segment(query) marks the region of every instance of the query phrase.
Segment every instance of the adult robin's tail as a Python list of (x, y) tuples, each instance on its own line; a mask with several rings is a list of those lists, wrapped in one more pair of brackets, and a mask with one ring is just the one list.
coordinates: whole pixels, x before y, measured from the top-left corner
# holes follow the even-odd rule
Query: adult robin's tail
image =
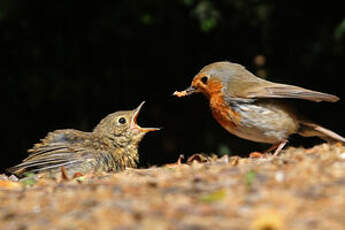
[(298, 131), (298, 134), (307, 137), (317, 136), (326, 141), (331, 143), (340, 142), (345, 143), (345, 138), (332, 131), (314, 123), (305, 121), (300, 121), (300, 127)]

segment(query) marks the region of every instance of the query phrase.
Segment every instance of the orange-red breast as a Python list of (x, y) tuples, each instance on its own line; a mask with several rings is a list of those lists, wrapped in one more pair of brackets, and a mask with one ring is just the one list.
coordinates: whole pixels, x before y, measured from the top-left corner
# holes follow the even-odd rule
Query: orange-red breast
[(158, 130), (158, 128), (143, 128), (137, 125), (137, 118), (144, 101), (136, 109), (127, 111), (119, 111), (108, 115), (96, 126), (92, 132), (87, 132), (71, 129), (56, 130), (50, 133), (39, 143), (35, 144), (33, 148), (28, 151), (30, 154), (23, 162), (7, 170), (19, 176), (26, 172), (38, 172), (42, 175), (50, 175), (54, 177), (61, 172), (61, 167), (64, 167), (68, 177), (72, 177), (76, 173), (80, 173), (84, 174), (95, 171), (117, 171), (125, 169), (127, 167), (136, 167), (138, 159), (138, 144), (147, 132)]
[(257, 142), (274, 144), (271, 149), (276, 149), (275, 156), (282, 149), (287, 142), (289, 136), (296, 133), (305, 136), (317, 136), (327, 141), (345, 142), (345, 138), (333, 132), (314, 123), (302, 119), (285, 100), (287, 98), (292, 98), (308, 100), (318, 102), (322, 101), (335, 102), (339, 100), (337, 96), (305, 89), (297, 86), (274, 83), (257, 77), (239, 64), (228, 62), (217, 62), (208, 65), (201, 69), (199, 73), (195, 76), (190, 87), (183, 91), (173, 93), (179, 97), (184, 96), (199, 92), (204, 94), (209, 100), (211, 110), (214, 117), (226, 130), (235, 135), (242, 138)]

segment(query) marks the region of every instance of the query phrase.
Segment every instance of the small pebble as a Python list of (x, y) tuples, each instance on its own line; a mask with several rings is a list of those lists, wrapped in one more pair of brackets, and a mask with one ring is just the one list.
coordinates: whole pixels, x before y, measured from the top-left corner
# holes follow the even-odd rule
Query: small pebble
[(16, 182), (20, 181), (19, 180), (15, 175), (11, 175), (9, 178), (9, 180)]
[(281, 171), (279, 171), (275, 173), (275, 178), (277, 182), (283, 182), (285, 177), (284, 173)]

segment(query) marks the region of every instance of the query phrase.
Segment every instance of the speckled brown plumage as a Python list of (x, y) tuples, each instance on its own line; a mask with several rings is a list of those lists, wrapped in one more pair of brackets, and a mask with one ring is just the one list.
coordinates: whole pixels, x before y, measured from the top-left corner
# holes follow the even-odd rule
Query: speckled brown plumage
[(104, 118), (94, 129), (92, 132), (87, 132), (71, 129), (58, 130), (51, 132), (39, 143), (35, 144), (33, 148), (28, 151), (30, 154), (23, 162), (7, 170), (19, 176), (27, 172), (37, 172), (41, 175), (48, 175), (53, 176), (60, 173), (61, 167), (65, 168), (68, 176), (73, 176), (76, 172), (84, 174), (97, 171), (117, 171), (125, 169), (127, 167), (131, 167), (135, 168), (139, 159), (138, 156), (138, 144), (147, 132), (158, 130), (157, 128), (142, 128), (138, 126), (136, 121), (140, 110), (144, 102), (136, 109), (128, 111), (121, 111), (113, 113)]

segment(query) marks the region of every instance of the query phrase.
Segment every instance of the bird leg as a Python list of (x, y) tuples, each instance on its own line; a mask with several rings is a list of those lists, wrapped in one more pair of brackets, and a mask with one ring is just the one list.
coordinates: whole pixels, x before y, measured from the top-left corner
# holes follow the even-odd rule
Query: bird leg
[(282, 141), (276, 144), (274, 144), (268, 149), (263, 153), (267, 153), (272, 151), (275, 150), (273, 155), (276, 156), (277, 156), (286, 144), (288, 141), (289, 140), (286, 140)]
[(285, 140), (280, 143), (278, 145), (273, 155), (276, 156), (280, 153), (280, 152), (287, 143), (289, 141)]

